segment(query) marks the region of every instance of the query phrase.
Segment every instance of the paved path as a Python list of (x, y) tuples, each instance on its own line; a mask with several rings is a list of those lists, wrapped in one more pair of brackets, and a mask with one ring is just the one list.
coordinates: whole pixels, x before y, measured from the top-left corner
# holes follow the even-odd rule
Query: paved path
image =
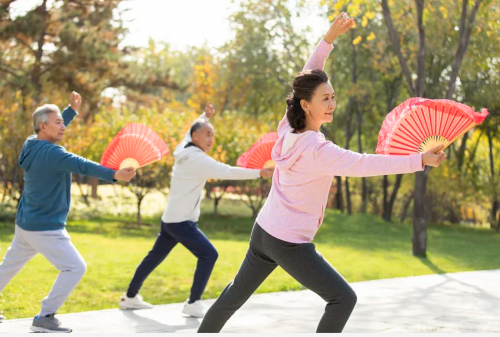
[[(344, 332), (493, 332), (500, 333), (500, 269), (498, 270), (469, 272), (388, 279), (354, 283), (352, 285), (358, 296), (358, 303)], [(324, 303), (315, 293), (307, 291), (271, 293), (254, 295), (231, 319), (222, 332), (314, 332), (324, 308)], [(185, 317), (180, 312), (183, 304), (156, 305), (152, 310), (123, 310), (115, 309), (58, 315), (64, 325), (72, 327), (75, 332), (83, 333), (112, 332), (195, 332), (200, 323), (199, 319)], [(32, 318), (27, 319), (8, 320), (0, 324), (0, 332), (29, 332)], [(208, 306), (215, 300), (205, 300), (203, 305)]]

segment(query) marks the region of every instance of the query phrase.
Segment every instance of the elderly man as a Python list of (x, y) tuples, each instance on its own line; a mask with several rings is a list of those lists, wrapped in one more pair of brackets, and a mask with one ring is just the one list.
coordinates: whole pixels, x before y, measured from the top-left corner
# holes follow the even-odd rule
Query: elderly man
[(14, 238), (0, 265), (0, 293), (9, 282), (23, 267), (26, 263), (38, 253), (44, 255), (60, 272), (49, 294), (43, 299), (40, 313), (34, 318), (31, 330), (38, 332), (71, 332), (71, 328), (63, 327), (54, 315), (63, 304), (84, 275), (86, 268), (85, 261), (71, 241), (68, 233), (65, 228), (70, 205), (72, 173), (93, 177), (110, 182), (118, 180), (129, 182), (135, 175), (134, 169), (128, 168), (115, 171), (66, 151), (63, 147), (56, 144), (63, 139), (65, 129), (76, 116), (82, 102), (81, 96), (73, 91), (70, 100), (71, 104), (61, 114), (59, 108), (52, 104), (39, 107), (33, 114), (33, 128), (36, 135), (30, 136), (25, 142), (18, 162), (24, 171), (25, 188), (17, 212)]
[(207, 179), (243, 180), (248, 179), (269, 178), (273, 175), (274, 168), (256, 169), (249, 169), (234, 167), (218, 162), (205, 153), (211, 149), (214, 138), (214, 128), (208, 121), (214, 114), (214, 109), (209, 102), (204, 112), (191, 127), (184, 139), (176, 148), (174, 152), (175, 160), (167, 206), (162, 218), (160, 232), (152, 249), (138, 267), (126, 293), (122, 296), (119, 306), (128, 309), (143, 309), (152, 308), (152, 305), (144, 301), (138, 293), (143, 283), (151, 272), (164, 260), (177, 243), (181, 243), (197, 257), (198, 261), (191, 290), (190, 297), (186, 302), (182, 311), (184, 314), (195, 317), (204, 317), (204, 311), (199, 301), (204, 291), (218, 256), (217, 251), (204, 234), (198, 227), (202, 194)]

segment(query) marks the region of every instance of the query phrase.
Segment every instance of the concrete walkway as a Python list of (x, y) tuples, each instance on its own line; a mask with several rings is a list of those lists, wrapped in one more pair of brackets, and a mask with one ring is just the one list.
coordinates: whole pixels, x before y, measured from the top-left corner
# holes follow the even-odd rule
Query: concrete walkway
[[(390, 279), (353, 283), (352, 285), (358, 296), (358, 303), (344, 332), (457, 332), (478, 333), (493, 332), (500, 333), (500, 269), (498, 270), (469, 272)], [(314, 332), (324, 309), (324, 303), (315, 293), (307, 291), (271, 293), (254, 295), (228, 322), (222, 332)], [(57, 315), (64, 325), (72, 327), (74, 332), (82, 333), (185, 332), (196, 332), (201, 320), (184, 316), (180, 313), (183, 304), (156, 305), (154, 309), (133, 311), (116, 309)], [(0, 324), (0, 333), (11, 332), (29, 332), (32, 318), (27, 319), (8, 320)], [(215, 300), (205, 300), (204, 305), (209, 307)]]

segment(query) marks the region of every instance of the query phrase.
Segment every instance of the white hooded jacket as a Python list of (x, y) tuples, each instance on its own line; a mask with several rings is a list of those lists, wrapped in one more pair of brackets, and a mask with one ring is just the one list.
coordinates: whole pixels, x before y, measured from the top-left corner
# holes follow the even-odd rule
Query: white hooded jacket
[[(166, 209), (162, 217), (163, 223), (177, 223), (185, 221), (198, 221), (200, 214), (200, 204), (203, 190), (207, 179), (240, 180), (260, 179), (260, 170), (235, 167), (221, 163), (210, 157), (199, 148), (195, 146), (186, 147), (187, 144), (192, 141), (189, 129), (184, 139), (176, 148), (174, 152), (174, 158), (175, 160), (172, 173), (170, 189)], [(204, 121), (209, 121), (204, 112), (199, 118)]]

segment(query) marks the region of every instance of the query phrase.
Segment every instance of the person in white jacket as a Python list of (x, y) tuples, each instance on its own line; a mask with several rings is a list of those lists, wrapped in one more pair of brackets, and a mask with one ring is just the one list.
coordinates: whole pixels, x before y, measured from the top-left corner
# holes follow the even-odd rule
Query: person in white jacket
[(200, 301), (218, 256), (217, 251), (205, 235), (198, 227), (198, 222), (203, 189), (207, 179), (246, 180), (272, 177), (275, 168), (251, 169), (230, 166), (216, 161), (207, 154), (213, 144), (214, 136), (214, 128), (208, 121), (214, 114), (214, 109), (209, 102), (204, 113), (194, 122), (183, 140), (176, 148), (174, 152), (174, 163), (167, 205), (161, 220), (161, 229), (153, 248), (144, 259), (138, 267), (126, 293), (122, 296), (119, 306), (128, 309), (143, 309), (152, 308), (152, 305), (144, 301), (142, 296), (138, 294), (143, 283), (151, 272), (164, 260), (177, 243), (181, 243), (197, 257), (198, 261), (191, 290), (190, 297), (186, 302), (182, 311), (186, 315), (200, 318), (204, 317), (204, 311)]

